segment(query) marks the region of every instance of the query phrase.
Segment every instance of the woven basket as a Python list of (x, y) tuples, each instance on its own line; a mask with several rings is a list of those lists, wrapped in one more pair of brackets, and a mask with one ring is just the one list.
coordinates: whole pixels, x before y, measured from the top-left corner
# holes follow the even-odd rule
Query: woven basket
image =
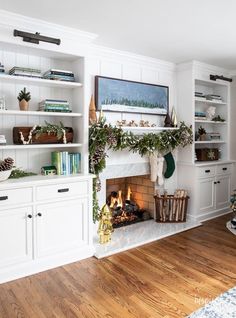
[(188, 201), (189, 197), (176, 198), (174, 195), (160, 196), (161, 197), (154, 195), (156, 210), (156, 222), (162, 222), (160, 223), (166, 222), (173, 223), (182, 222), (186, 222), (187, 209), (188, 205)]

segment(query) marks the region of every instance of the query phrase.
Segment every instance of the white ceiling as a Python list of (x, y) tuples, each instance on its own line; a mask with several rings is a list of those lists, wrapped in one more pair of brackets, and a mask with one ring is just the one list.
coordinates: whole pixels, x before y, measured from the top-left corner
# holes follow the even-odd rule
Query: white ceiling
[(98, 34), (95, 43), (117, 49), (124, 50), (157, 58), (178, 63), (195, 59), (204, 62), (236, 70), (236, 0), (230, 0), (66, 0), (42, 0), (38, 1), (26, 0), (0, 0), (0, 8), (24, 15), (72, 27)]

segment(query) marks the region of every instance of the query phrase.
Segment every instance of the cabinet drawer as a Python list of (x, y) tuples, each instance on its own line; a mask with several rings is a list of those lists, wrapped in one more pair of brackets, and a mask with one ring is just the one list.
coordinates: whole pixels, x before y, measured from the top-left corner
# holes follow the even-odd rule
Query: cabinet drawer
[(198, 177), (210, 177), (215, 176), (215, 171), (216, 173), (215, 166), (207, 166), (205, 167), (198, 167), (198, 169), (197, 173)]
[(32, 188), (22, 188), (20, 189), (16, 189), (0, 190), (0, 206), (10, 205), (14, 205), (28, 203), (32, 202), (32, 197), (33, 195)]
[(216, 168), (216, 173), (219, 174), (223, 175), (226, 174), (231, 174), (231, 164), (221, 164), (223, 165), (218, 165)]
[(71, 197), (86, 195), (88, 194), (88, 181), (81, 181), (77, 182), (69, 183), (55, 184), (57, 185), (40, 186), (36, 188), (36, 199), (39, 201), (53, 199), (57, 199)]

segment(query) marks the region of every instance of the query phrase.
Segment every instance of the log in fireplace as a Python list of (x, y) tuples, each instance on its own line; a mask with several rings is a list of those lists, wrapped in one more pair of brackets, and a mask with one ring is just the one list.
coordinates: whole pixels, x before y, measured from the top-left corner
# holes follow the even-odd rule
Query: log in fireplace
[(149, 176), (138, 176), (134, 177), (130, 177), (111, 179), (107, 180), (107, 203), (110, 208), (112, 212), (112, 220), (113, 228), (117, 228), (123, 226), (147, 220), (153, 218), (154, 210), (154, 187), (153, 183), (149, 180)]

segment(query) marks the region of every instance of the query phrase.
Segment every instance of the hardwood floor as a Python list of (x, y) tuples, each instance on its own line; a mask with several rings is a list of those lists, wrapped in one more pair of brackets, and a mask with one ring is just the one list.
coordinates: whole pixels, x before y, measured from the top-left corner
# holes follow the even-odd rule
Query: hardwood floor
[(203, 305), (223, 292), (236, 285), (236, 237), (225, 228), (226, 220), (231, 219), (231, 214), (207, 222), (201, 227), (125, 252), (100, 260), (92, 258), (8, 283), (0, 285), (0, 318), (70, 318), (74, 317), (85, 318), (137, 318), (179, 318), (184, 317)]

